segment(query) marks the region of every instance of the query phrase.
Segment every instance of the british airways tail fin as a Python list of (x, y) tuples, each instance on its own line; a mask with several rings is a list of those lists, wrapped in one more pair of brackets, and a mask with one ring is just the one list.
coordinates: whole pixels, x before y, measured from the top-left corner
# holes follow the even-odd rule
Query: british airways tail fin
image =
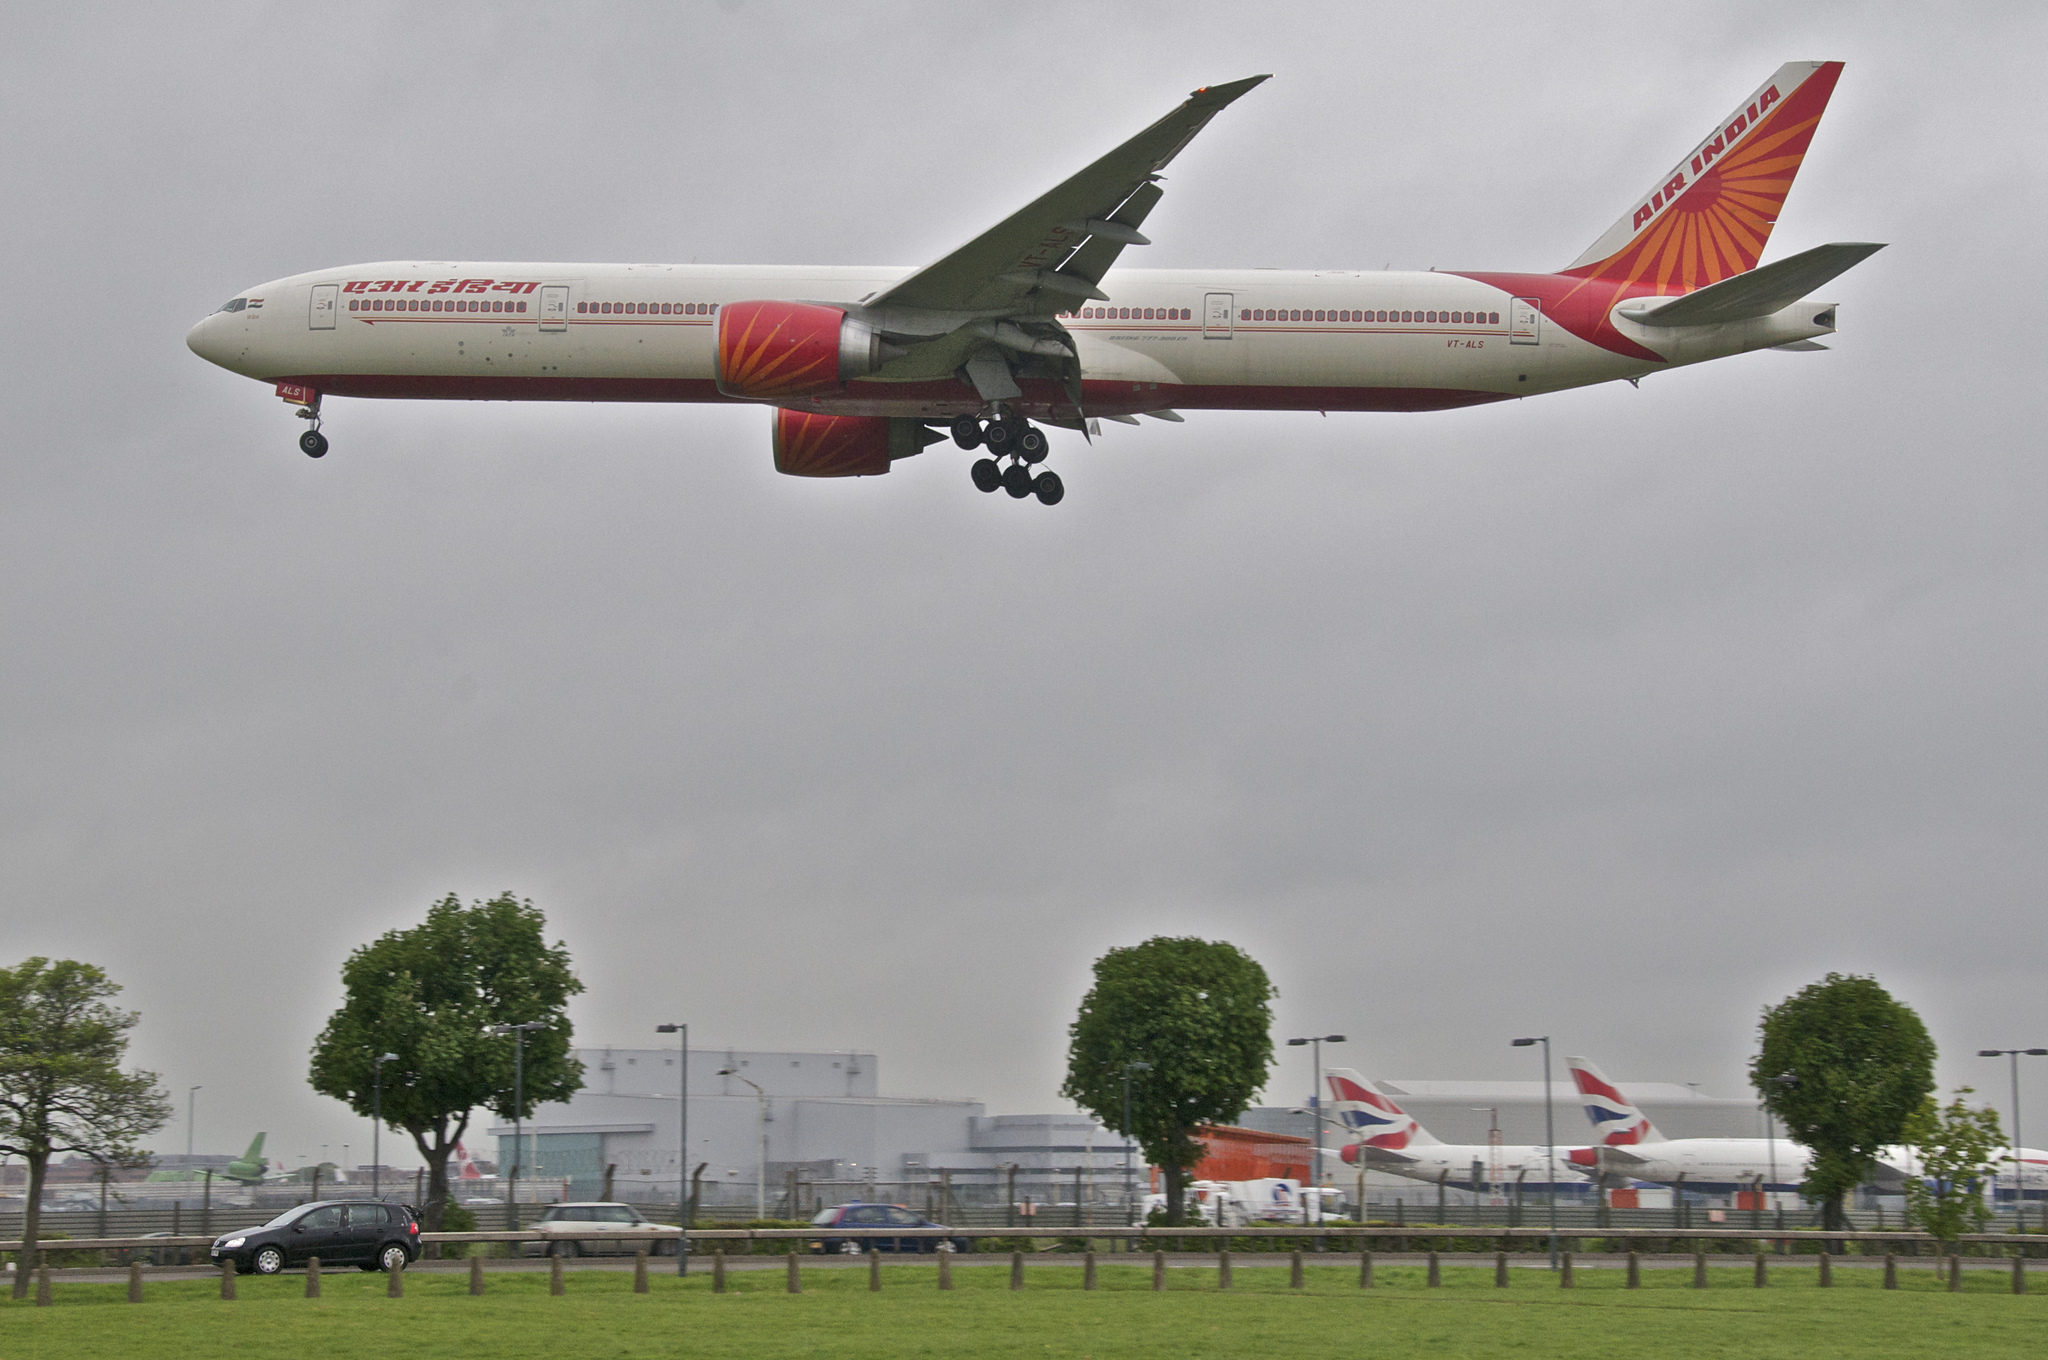
[(1324, 1078), (1328, 1090), (1329, 1110), (1332, 1118), (1358, 1135), (1365, 1146), (1397, 1151), (1411, 1147), (1439, 1143), (1418, 1122), (1372, 1082), (1354, 1070), (1346, 1068), (1324, 1068)]
[(1563, 273), (1626, 283), (1648, 282), (1673, 292), (1705, 286), (1756, 267), (1843, 66), (1842, 62), (1794, 62), (1782, 67), (1651, 188)]
[(1664, 1141), (1663, 1135), (1655, 1129), (1650, 1120), (1619, 1091), (1589, 1059), (1582, 1057), (1567, 1057), (1566, 1061), (1582, 1100), (1583, 1106), (1603, 1146), (1617, 1147)]

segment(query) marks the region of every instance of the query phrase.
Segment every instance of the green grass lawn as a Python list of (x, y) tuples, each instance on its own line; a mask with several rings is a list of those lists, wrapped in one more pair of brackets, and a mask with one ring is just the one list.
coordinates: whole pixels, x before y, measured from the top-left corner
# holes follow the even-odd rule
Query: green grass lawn
[(1877, 1271), (1839, 1269), (1834, 1290), (1814, 1288), (1811, 1269), (1776, 1271), (1770, 1288), (1753, 1288), (1748, 1266), (1714, 1269), (1708, 1291), (1690, 1289), (1691, 1270), (1646, 1270), (1641, 1290), (1625, 1290), (1620, 1270), (1581, 1270), (1575, 1290), (1561, 1291), (1547, 1272), (1517, 1269), (1507, 1290), (1493, 1287), (1491, 1268), (1445, 1267), (1443, 1288), (1426, 1289), (1421, 1267), (1380, 1267), (1373, 1291), (1357, 1289), (1355, 1267), (1310, 1267), (1305, 1291), (1289, 1290), (1284, 1266), (1236, 1268), (1233, 1291), (1219, 1292), (1214, 1269), (1171, 1269), (1165, 1294), (1153, 1293), (1148, 1266), (1103, 1266), (1099, 1292), (1082, 1292), (1079, 1267), (1032, 1267), (1024, 1292), (1010, 1292), (1006, 1268), (957, 1267), (954, 1293), (939, 1293), (934, 1266), (885, 1266), (881, 1294), (869, 1293), (865, 1269), (810, 1270), (802, 1296), (787, 1295), (781, 1270), (733, 1272), (725, 1296), (712, 1295), (708, 1276), (654, 1276), (649, 1296), (634, 1296), (628, 1272), (570, 1271), (565, 1297), (550, 1297), (545, 1273), (492, 1274), (484, 1297), (469, 1297), (466, 1274), (412, 1273), (403, 1299), (387, 1299), (382, 1276), (329, 1272), (321, 1300), (304, 1299), (302, 1276), (238, 1280), (238, 1300), (221, 1301), (213, 1279), (150, 1282), (143, 1305), (127, 1304), (124, 1284), (56, 1283), (53, 1307), (0, 1303), (0, 1360), (178, 1356), (397, 1357), (487, 1356), (494, 1360), (653, 1356), (861, 1356), (1208, 1357), (1294, 1355), (1331, 1349), (1387, 1357), (1723, 1357), (1760, 1358), (2030, 1356), (2048, 1353), (2048, 1271), (2039, 1294), (2012, 1296), (2004, 1272), (1967, 1273), (1964, 1292), (1951, 1296), (1927, 1268), (1903, 1271), (1899, 1291), (1883, 1292)]

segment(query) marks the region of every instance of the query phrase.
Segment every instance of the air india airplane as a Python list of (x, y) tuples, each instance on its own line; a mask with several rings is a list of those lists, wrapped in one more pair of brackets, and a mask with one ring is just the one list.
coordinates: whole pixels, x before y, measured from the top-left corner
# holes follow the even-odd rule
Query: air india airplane
[(1181, 410), (1425, 411), (1451, 409), (1618, 380), (1764, 348), (1814, 349), (1835, 327), (1837, 305), (1806, 296), (1882, 247), (1866, 243), (1825, 244), (1760, 267), (1763, 252), (1843, 65), (1806, 61), (1782, 66), (1648, 188), (1576, 261), (1554, 273), (1115, 269), (1165, 191), (1161, 173), (1213, 117), (1268, 77), (1202, 88), (1165, 117), (971, 241), (921, 269), (405, 261), (346, 266), (279, 279), (242, 292), (190, 330), (189, 348), (215, 364), (269, 384), (309, 422), (299, 446), (313, 458), (329, 449), (321, 418), (324, 397), (753, 403), (771, 410), (775, 468), (806, 478), (876, 475), (950, 434), (961, 449), (984, 451), (969, 471), (978, 489), (1055, 504), (1065, 495), (1042, 426), (1098, 435), (1101, 421), (1181, 420)]

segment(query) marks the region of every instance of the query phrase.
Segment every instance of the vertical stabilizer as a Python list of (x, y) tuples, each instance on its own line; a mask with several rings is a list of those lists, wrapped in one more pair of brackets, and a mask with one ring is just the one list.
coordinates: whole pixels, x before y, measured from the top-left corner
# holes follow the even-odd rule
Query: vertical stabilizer
[(1588, 1058), (1567, 1056), (1567, 1064), (1581, 1097), (1584, 1108), (1603, 1146), (1625, 1146), (1665, 1141), (1649, 1119), (1620, 1092)]
[(1783, 66), (1655, 184), (1601, 237), (1564, 272), (1574, 276), (1628, 283), (1649, 282), (1669, 292), (1691, 290), (1752, 269), (1757, 265), (1843, 66), (1842, 62), (1794, 62)]
[(1438, 1140), (1373, 1083), (1354, 1070), (1346, 1068), (1324, 1068), (1324, 1076), (1329, 1095), (1329, 1110), (1331, 1117), (1358, 1136), (1365, 1146), (1398, 1151), (1413, 1146), (1437, 1144)]
[(261, 1166), (261, 1156), (266, 1136), (265, 1132), (259, 1132), (254, 1138), (240, 1161)]

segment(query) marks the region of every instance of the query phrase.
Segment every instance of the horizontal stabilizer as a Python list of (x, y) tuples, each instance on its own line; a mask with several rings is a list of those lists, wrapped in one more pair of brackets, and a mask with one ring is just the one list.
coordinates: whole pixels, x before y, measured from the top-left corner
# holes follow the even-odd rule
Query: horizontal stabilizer
[(1671, 300), (1644, 299), (1621, 307), (1620, 316), (1654, 328), (1722, 324), (1768, 316), (1794, 303), (1884, 247), (1877, 243), (1832, 243), (1731, 277)]

